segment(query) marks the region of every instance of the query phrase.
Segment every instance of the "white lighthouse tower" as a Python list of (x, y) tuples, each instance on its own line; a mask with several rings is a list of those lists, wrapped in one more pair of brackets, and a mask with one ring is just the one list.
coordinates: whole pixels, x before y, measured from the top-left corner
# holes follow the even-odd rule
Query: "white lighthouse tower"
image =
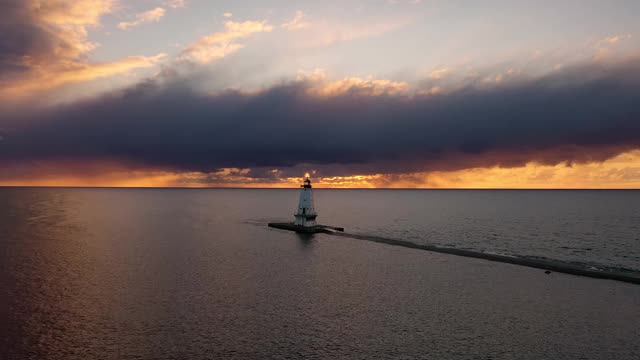
[(302, 184), (301, 189), (298, 208), (295, 216), (295, 220), (294, 225), (306, 227), (313, 227), (317, 225), (316, 220), (317, 214), (314, 208), (313, 196), (311, 182), (308, 175), (306, 175), (303, 186)]
[(301, 188), (298, 207), (295, 216), (295, 223), (287, 222), (272, 222), (268, 223), (269, 227), (285, 230), (294, 231), (298, 233), (307, 233), (311, 234), (316, 233), (333, 233), (336, 231), (344, 232), (344, 228), (340, 227), (324, 225), (317, 225), (316, 220), (317, 214), (315, 210), (311, 182), (309, 178), (309, 174), (305, 174), (305, 179)]

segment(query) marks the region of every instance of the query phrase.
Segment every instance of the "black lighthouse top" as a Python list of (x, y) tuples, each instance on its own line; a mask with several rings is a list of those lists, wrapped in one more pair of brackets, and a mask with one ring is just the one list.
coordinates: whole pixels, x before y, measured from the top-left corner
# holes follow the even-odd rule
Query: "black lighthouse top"
[(301, 185), (302, 188), (312, 188), (310, 179), (307, 177), (304, 181), (304, 185)]

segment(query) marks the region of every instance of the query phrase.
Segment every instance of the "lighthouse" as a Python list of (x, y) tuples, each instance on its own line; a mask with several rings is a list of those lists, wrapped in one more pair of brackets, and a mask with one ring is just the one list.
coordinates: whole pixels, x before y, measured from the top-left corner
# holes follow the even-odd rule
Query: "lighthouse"
[(297, 211), (295, 214), (295, 220), (294, 225), (298, 226), (307, 227), (313, 227), (317, 225), (316, 220), (317, 214), (314, 207), (313, 195), (311, 182), (308, 176), (306, 176), (303, 185), (301, 185), (301, 189)]
[(298, 207), (296, 213), (294, 214), (295, 220), (293, 223), (289, 222), (272, 222), (268, 223), (268, 226), (273, 228), (292, 231), (299, 233), (305, 233), (309, 234), (318, 233), (333, 233), (336, 231), (344, 232), (345, 228), (325, 225), (317, 225), (316, 220), (317, 214), (314, 207), (314, 202), (311, 181), (308, 174), (305, 174), (305, 178), (300, 191)]

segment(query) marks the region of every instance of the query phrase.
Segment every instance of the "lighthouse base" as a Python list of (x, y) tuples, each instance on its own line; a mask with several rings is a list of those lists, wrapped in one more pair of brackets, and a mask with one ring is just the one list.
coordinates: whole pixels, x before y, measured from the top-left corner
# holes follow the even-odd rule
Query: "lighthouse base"
[(303, 226), (297, 225), (293, 223), (268, 223), (268, 226), (274, 228), (285, 230), (294, 231), (300, 233), (331, 233), (337, 231), (344, 232), (344, 228), (340, 227), (336, 227), (324, 225)]

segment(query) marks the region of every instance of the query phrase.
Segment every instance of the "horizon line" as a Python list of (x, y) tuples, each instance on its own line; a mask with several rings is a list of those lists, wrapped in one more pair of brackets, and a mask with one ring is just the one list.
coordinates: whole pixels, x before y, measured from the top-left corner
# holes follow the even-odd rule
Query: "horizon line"
[[(216, 190), (220, 189), (241, 190), (295, 190), (301, 187), (241, 187), (209, 186), (198, 187), (188, 186), (100, 186), (46, 185), (0, 185), (0, 188), (50, 188), (73, 189), (175, 189), (198, 190), (211, 189)], [(315, 190), (589, 190), (587, 191), (600, 190), (608, 191), (615, 190), (625, 190), (638, 191), (640, 188), (564, 188), (560, 187), (556, 188), (511, 188), (507, 187), (495, 188), (451, 188), (453, 187), (445, 188), (426, 187), (422, 188), (403, 188), (381, 187), (377, 188), (363, 187), (316, 187)]]

